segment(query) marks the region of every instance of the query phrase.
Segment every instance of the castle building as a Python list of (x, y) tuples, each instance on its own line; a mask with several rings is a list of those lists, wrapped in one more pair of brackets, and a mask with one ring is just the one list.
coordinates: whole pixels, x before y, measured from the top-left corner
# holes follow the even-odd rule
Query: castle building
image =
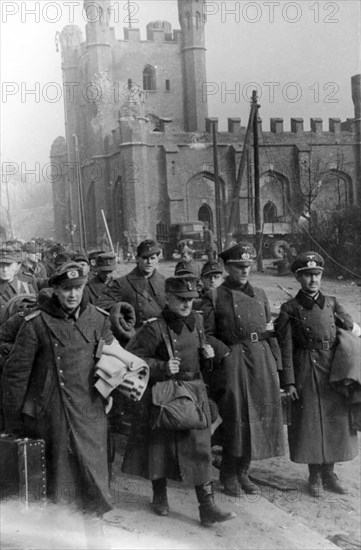
[[(52, 173), (56, 239), (66, 242), (84, 239), (88, 248), (96, 246), (105, 233), (102, 210), (114, 244), (122, 242), (124, 231), (128, 231), (135, 244), (150, 236), (165, 241), (171, 224), (189, 220), (206, 220), (216, 233), (216, 199), (212, 127), (216, 129), (220, 195), (220, 232), (225, 238), (232, 195), (242, 154), (246, 129), (238, 118), (228, 118), (228, 132), (218, 132), (218, 119), (208, 117), (207, 103), (203, 96), (203, 86), (206, 81), (205, 18), (201, 0), (178, 0), (180, 29), (174, 30), (167, 21), (153, 21), (147, 25), (147, 40), (141, 40), (139, 28), (124, 28), (124, 39), (118, 40), (109, 22), (110, 0), (94, 1), (83, 0), (87, 17), (85, 41), (76, 25), (67, 25), (60, 34), (65, 105), (65, 137), (55, 138), (50, 151)], [(259, 120), (259, 137), (261, 208), (263, 225), (265, 233), (280, 234), (291, 232), (294, 224), (311, 205), (327, 211), (361, 203), (361, 89), (361, 74), (351, 78), (355, 117), (344, 122), (330, 117), (327, 131), (323, 127), (323, 121), (317, 118), (311, 119), (311, 131), (305, 131), (303, 119), (291, 118), (291, 132), (284, 131), (282, 118), (271, 118), (270, 131), (265, 133)], [(236, 234), (248, 235), (254, 233), (254, 170), (252, 157), (249, 153), (239, 195)]]

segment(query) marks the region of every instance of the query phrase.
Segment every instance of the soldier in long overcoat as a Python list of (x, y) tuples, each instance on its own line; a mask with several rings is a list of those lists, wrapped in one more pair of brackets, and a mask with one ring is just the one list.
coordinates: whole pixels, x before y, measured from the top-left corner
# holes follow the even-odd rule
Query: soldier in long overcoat
[(251, 460), (259, 460), (284, 454), (283, 424), (278, 370), (281, 366), (279, 349), (271, 329), (271, 315), (269, 303), (263, 290), (250, 285), (248, 278), (252, 263), (253, 248), (251, 244), (241, 242), (218, 255), (223, 259), (228, 276), (218, 288), (208, 291), (204, 297), (201, 305), (204, 315), (204, 321), (207, 340), (215, 350), (214, 368), (210, 380), (211, 397), (217, 402), (222, 419), (223, 443), (222, 459), (220, 477), (226, 493), (238, 496), (242, 488), (246, 493), (255, 494), (259, 488), (248, 478), (248, 471)]
[(281, 383), (292, 399), (291, 419), (288, 434), (291, 462), (309, 464), (309, 491), (312, 496), (320, 497), (323, 487), (342, 494), (346, 492), (334, 473), (334, 462), (352, 460), (357, 454), (357, 433), (351, 429), (349, 419), (349, 408), (345, 397), (333, 389), (328, 380), (336, 343), (336, 325), (351, 331), (354, 322), (335, 297), (324, 295), (320, 290), (324, 261), (318, 253), (310, 251), (300, 254), (294, 261), (291, 268), (302, 288), (295, 297), (283, 304), (276, 325), (283, 361), (283, 370), (281, 374)]
[(99, 300), (98, 305), (108, 311), (115, 303), (122, 302), (126, 302), (132, 305), (136, 314), (136, 323), (135, 328), (139, 328), (143, 322), (150, 318), (160, 314), (165, 304), (165, 279), (156, 268), (161, 250), (156, 242), (151, 240), (145, 240), (140, 243), (137, 249), (137, 266), (128, 274), (113, 281), (111, 288), (106, 292), (102, 296)]
[[(187, 481), (195, 486), (199, 504), (201, 522), (205, 525), (230, 519), (235, 515), (221, 511), (215, 504), (211, 479), (212, 457), (211, 459), (210, 432), (211, 421), (207, 395), (201, 372), (201, 357), (208, 358), (214, 354), (212, 348), (205, 344), (202, 317), (192, 310), (193, 299), (199, 295), (196, 287), (197, 277), (170, 277), (166, 282), (167, 304), (160, 317), (148, 320), (128, 345), (127, 349), (144, 359), (150, 367), (150, 382), (136, 410), (129, 437), (123, 463), (123, 471), (152, 480), (153, 492), (153, 509), (159, 515), (168, 515), (169, 511), (166, 488), (168, 479)], [(197, 400), (199, 407), (206, 413), (207, 425), (206, 429), (194, 429), (179, 431), (151, 427), (152, 395), (152, 385), (172, 377), (184, 381)]]
[(83, 291), (86, 280), (80, 264), (68, 263), (60, 267), (52, 276), (50, 282), (55, 291), (43, 298), (38, 310), (26, 316), (5, 366), (3, 378), (3, 401), (6, 432), (24, 436), (45, 438), (46, 449), (48, 496), (57, 502), (77, 505), (100, 514), (109, 514), (113, 507), (108, 487), (107, 442), (107, 423), (104, 400), (94, 387), (94, 374), (97, 350), (102, 341), (109, 343), (113, 340), (108, 315), (83, 299)]

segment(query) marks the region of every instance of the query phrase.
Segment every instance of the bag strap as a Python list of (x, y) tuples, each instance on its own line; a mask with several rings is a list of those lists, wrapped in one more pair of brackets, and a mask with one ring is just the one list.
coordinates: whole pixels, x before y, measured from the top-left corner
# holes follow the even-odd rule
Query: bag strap
[(157, 318), (160, 327), (162, 336), (166, 346), (169, 357), (169, 359), (174, 359), (175, 357), (173, 348), (168, 330), (168, 327), (165, 322), (162, 318)]

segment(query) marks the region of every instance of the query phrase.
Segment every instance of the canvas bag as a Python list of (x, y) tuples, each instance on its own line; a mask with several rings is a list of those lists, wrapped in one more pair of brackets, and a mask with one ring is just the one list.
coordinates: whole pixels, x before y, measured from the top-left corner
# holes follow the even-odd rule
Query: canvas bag
[[(189, 387), (190, 383), (174, 378), (156, 383), (152, 389), (152, 404), (151, 425), (152, 429), (158, 428), (176, 431), (185, 431), (195, 429), (205, 429), (207, 426), (207, 420), (205, 415), (198, 403), (196, 398)], [(166, 331), (162, 328), (162, 335), (167, 348), (169, 358), (173, 360), (174, 356), (170, 338)]]

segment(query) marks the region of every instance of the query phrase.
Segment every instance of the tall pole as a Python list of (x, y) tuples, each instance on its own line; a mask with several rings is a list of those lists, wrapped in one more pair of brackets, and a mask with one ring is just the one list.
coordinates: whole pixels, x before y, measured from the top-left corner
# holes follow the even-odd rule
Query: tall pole
[(257, 256), (257, 271), (263, 271), (262, 248), (262, 234), (261, 211), (260, 188), (259, 152), (258, 120), (258, 110), (260, 107), (257, 103), (257, 98), (256, 91), (253, 91), (252, 96), (252, 102), (256, 107), (255, 115), (253, 121), (253, 134), (254, 156), (254, 181), (255, 179), (254, 190), (255, 201), (254, 203), (255, 225), (255, 240)]
[(83, 197), (82, 180), (81, 176), (80, 159), (78, 141), (76, 134), (73, 134), (75, 150), (75, 159), (77, 180), (79, 211), (79, 217), (80, 239), (80, 245), (82, 249), (87, 250), (86, 228), (85, 223), (85, 217)]
[(247, 158), (247, 154), (250, 144), (250, 140), (252, 133), (253, 125), (253, 121), (255, 116), (256, 110), (256, 105), (252, 102), (243, 148), (241, 160), (238, 171), (235, 186), (233, 192), (230, 213), (228, 223), (226, 241), (226, 248), (229, 248), (233, 239), (233, 233), (235, 229), (238, 210), (239, 199), (239, 195), (241, 187), (243, 174), (246, 163)]
[[(74, 238), (73, 238), (75, 227), (73, 222), (72, 199), (72, 184), (70, 174), (70, 144), (69, 129), (67, 108), (66, 95), (65, 85), (64, 78), (64, 65), (62, 62), (62, 88), (63, 94), (64, 116), (65, 135), (67, 156), (67, 175), (68, 197), (69, 200), (68, 205), (69, 228), (71, 245), (71, 249), (74, 250)], [(55, 37), (56, 50), (58, 53), (59, 49), (60, 34), (57, 30)]]
[(218, 253), (222, 252), (222, 240), (221, 217), (221, 202), (220, 187), (219, 174), (218, 159), (217, 144), (216, 125), (216, 121), (211, 121), (212, 125), (213, 145), (214, 170), (215, 192), (216, 221), (217, 229), (217, 243)]

